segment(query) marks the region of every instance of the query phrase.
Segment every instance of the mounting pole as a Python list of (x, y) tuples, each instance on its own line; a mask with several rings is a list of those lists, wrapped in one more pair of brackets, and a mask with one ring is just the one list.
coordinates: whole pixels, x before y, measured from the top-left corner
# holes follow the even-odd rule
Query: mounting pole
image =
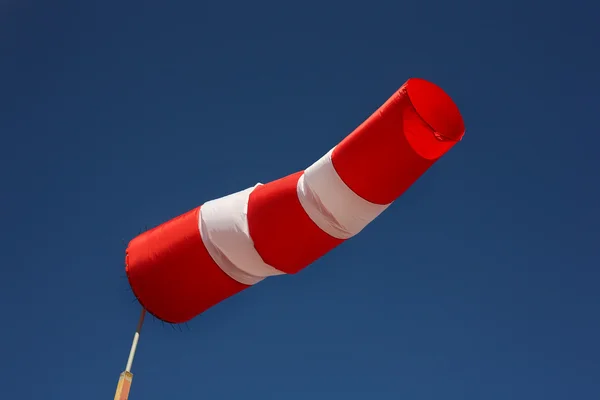
[(114, 400), (127, 400), (129, 396), (133, 375), (131, 372), (132, 365), (140, 335), (141, 330), (146, 312), (143, 308), (142, 310), (133, 341), (125, 370), (125, 371), (120, 374), (120, 376)]

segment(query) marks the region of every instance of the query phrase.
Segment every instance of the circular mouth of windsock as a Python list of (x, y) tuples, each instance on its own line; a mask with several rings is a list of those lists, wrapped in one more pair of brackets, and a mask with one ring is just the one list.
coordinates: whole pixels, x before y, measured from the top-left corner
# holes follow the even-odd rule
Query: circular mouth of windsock
[(426, 134), (421, 130), (410, 130), (406, 132), (407, 139), (416, 152), (424, 158), (432, 160), (440, 157), (461, 140), (465, 132), (465, 125), (458, 107), (447, 93), (437, 85), (426, 80), (418, 78), (410, 78), (406, 84), (406, 92), (411, 103), (422, 122), (430, 128), (431, 134)]

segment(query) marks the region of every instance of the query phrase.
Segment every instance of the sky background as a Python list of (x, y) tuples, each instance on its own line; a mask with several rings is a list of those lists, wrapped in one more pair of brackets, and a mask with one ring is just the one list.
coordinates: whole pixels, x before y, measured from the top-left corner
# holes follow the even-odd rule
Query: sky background
[(133, 367), (134, 381), (130, 399), (362, 399), (422, 400), (600, 399), (600, 205), (599, 170), (600, 56), (598, 52), (600, 5), (592, 1), (503, 1), (271, 2), (3, 0), (0, 9), (0, 399), (112, 400), (119, 374), (124, 368), (140, 309), (124, 280), (124, 253), (127, 242), (145, 228), (159, 224), (206, 201), (307, 167), (354, 129), (410, 77), (423, 77), (443, 87), (459, 105), (468, 129), (464, 138), (371, 226), (297, 275), (269, 279), (210, 309), (180, 333), (148, 317)]

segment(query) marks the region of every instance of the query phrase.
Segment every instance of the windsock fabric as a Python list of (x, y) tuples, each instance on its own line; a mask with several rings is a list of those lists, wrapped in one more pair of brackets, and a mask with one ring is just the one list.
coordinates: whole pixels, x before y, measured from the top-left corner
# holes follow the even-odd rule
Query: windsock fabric
[(138, 236), (130, 242), (126, 252), (126, 271), (132, 290), (143, 307), (158, 318), (171, 323), (185, 322), (225, 299), (270, 276), (297, 273), (338, 245), (357, 234), (378, 216), (400, 196), (438, 159), (463, 137), (465, 128), (458, 108), (446, 93), (436, 85), (421, 79), (410, 79), (357, 129), (305, 170), (265, 184), (260, 184), (211, 201)]

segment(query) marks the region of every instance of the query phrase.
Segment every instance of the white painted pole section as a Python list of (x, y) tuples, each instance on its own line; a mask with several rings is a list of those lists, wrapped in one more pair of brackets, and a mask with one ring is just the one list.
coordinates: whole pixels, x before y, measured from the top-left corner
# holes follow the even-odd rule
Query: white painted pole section
[(141, 329), (143, 324), (146, 311), (147, 310), (143, 309), (142, 310), (133, 341), (129, 356), (126, 367), (125, 371), (127, 372), (131, 372), (131, 369), (136, 350), (140, 335)]

